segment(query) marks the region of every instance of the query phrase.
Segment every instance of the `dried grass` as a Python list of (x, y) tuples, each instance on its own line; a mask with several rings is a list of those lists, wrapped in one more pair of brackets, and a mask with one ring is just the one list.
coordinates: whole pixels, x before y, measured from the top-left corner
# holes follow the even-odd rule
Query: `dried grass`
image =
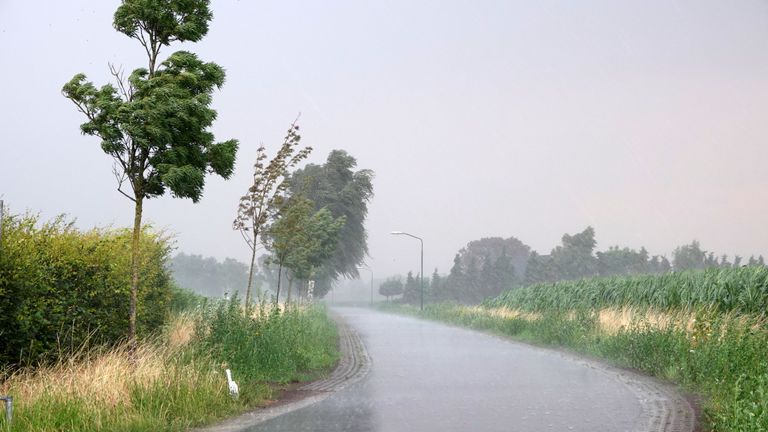
[(108, 350), (100, 349), (85, 350), (80, 356), (61, 361), (53, 365), (19, 370), (11, 374), (0, 386), (0, 392), (14, 395), (19, 405), (31, 405), (42, 399), (66, 400), (77, 399), (88, 405), (105, 407), (130, 406), (132, 389), (141, 388), (147, 389), (158, 383), (169, 381), (171, 376), (176, 377), (182, 376), (191, 381), (204, 379), (193, 367), (177, 365), (172, 359), (178, 352), (194, 335), (194, 322), (192, 316), (180, 315), (172, 321), (167, 333), (167, 341), (154, 340), (142, 342), (132, 354), (128, 345), (124, 344)]
[(476, 312), (487, 314), (491, 316), (506, 319), (524, 319), (530, 321), (538, 320), (543, 316), (539, 313), (519, 310), (505, 307), (491, 308), (487, 308), (479, 306), (476, 306), (469, 309)]

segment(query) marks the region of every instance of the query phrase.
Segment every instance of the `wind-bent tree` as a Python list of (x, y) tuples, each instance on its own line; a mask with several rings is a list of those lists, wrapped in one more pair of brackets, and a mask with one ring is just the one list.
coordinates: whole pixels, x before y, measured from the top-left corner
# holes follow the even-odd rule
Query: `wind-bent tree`
[(333, 150), (323, 165), (310, 164), (295, 173), (291, 180), (291, 191), (295, 194), (300, 194), (315, 202), (315, 209), (327, 208), (334, 217), (346, 217), (346, 223), (340, 234), (339, 244), (331, 258), (318, 271), (316, 276), (315, 293), (321, 297), (329, 291), (332, 281), (341, 277), (358, 278), (357, 266), (361, 265), (368, 251), (367, 244), (367, 235), (364, 224), (367, 213), (367, 205), (373, 195), (373, 171), (364, 169), (353, 171), (357, 164), (356, 159), (342, 150)]
[(295, 121), (289, 128), (282, 144), (276, 155), (265, 165), (268, 156), (263, 145), (257, 149), (256, 161), (254, 165), (253, 182), (245, 195), (241, 197), (236, 217), (233, 223), (233, 229), (238, 230), (252, 252), (245, 300), (246, 308), (250, 304), (253, 276), (259, 239), (262, 232), (286, 200), (288, 185), (287, 179), (291, 169), (308, 156), (313, 149), (309, 147), (299, 148), (301, 137), (299, 133), (299, 127)]
[[(82, 74), (76, 74), (61, 90), (88, 119), (80, 127), (84, 134), (100, 137), (103, 151), (114, 158), (114, 172), (118, 182), (118, 191), (134, 202), (134, 218), (131, 265), (132, 278), (129, 311), (129, 342), (135, 346), (137, 298), (139, 279), (139, 245), (144, 200), (160, 196), (169, 190), (173, 196), (198, 201), (203, 193), (205, 175), (212, 172), (228, 179), (232, 174), (238, 143), (235, 139), (216, 144), (209, 128), (216, 117), (216, 111), (211, 108), (212, 92), (224, 84), (225, 71), (218, 64), (202, 62), (195, 54), (184, 51), (175, 52), (163, 61), (159, 60), (161, 49), (175, 42), (197, 42), (205, 36), (212, 16), (208, 0), (124, 0), (115, 13), (113, 24), (116, 30), (140, 42), (147, 55), (149, 65), (134, 70), (126, 79), (121, 69), (109, 65), (116, 83), (97, 88)], [(126, 181), (131, 191), (121, 189)]]
[(301, 196), (296, 196), (289, 199), (281, 210), (277, 219), (264, 234), (265, 242), (274, 255), (273, 261), (278, 265), (277, 299), (279, 297), (283, 267), (290, 270), (289, 283), (287, 290), (289, 301), (293, 280), (308, 281), (313, 277), (315, 270), (331, 258), (337, 246), (339, 235), (345, 224), (345, 217), (334, 218), (329, 210), (325, 208), (315, 212), (313, 202)]

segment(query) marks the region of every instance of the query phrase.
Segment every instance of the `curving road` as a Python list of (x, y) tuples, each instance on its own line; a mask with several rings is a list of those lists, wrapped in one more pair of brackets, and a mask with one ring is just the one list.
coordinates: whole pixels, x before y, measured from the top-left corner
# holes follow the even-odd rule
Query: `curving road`
[(375, 312), (365, 309), (338, 308), (333, 311), (359, 333), (372, 360), (369, 373), (342, 389), (331, 393), (319, 402), (278, 416), (247, 429), (251, 431), (424, 431), (581, 431), (588, 432), (611, 431), (692, 431), (693, 424), (691, 407), (673, 389), (637, 375), (557, 352), (508, 341), (476, 332), (411, 318)]

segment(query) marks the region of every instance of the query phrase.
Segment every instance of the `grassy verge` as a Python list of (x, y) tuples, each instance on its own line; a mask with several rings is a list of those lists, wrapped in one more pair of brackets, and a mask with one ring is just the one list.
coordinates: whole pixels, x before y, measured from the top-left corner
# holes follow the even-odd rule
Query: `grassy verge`
[[(130, 355), (124, 346), (109, 350), (92, 349), (53, 365), (3, 374), (0, 384), (0, 393), (14, 395), (14, 419), (10, 427), (0, 418), (0, 430), (19, 431), (177, 431), (204, 424), (265, 404), (286, 383), (311, 379), (321, 375), (338, 359), (336, 327), (320, 306), (282, 310), (263, 304), (256, 308), (252, 316), (245, 316), (238, 304), (233, 302), (202, 306), (191, 312), (178, 314), (159, 336), (143, 342), (137, 352)], [(229, 395), (224, 371), (230, 368), (240, 388), (240, 397), (234, 401)]]
[(605, 359), (615, 364), (640, 370), (654, 376), (680, 383), (688, 390), (702, 396), (706, 427), (714, 431), (768, 431), (768, 328), (763, 316), (721, 312), (706, 308), (669, 311), (662, 311), (649, 308), (629, 308), (575, 309), (544, 312), (489, 306), (476, 307), (442, 304), (426, 306), (424, 312), (412, 307), (389, 304), (381, 307), (385, 310), (408, 314), (490, 332), (537, 344), (564, 347), (576, 352)]

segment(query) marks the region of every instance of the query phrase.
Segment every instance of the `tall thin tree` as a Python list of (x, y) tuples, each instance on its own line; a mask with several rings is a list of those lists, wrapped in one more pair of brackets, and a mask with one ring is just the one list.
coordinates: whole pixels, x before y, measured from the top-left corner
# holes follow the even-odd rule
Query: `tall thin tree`
[[(118, 184), (117, 190), (134, 203), (134, 217), (131, 262), (131, 285), (128, 338), (131, 345), (136, 345), (136, 317), (140, 272), (140, 241), (144, 200), (163, 195), (168, 188), (173, 196), (197, 201), (201, 198), (206, 174), (214, 173), (228, 179), (233, 171), (238, 143), (235, 139), (217, 143), (209, 129), (216, 117), (216, 111), (210, 108), (213, 90), (224, 85), (225, 71), (218, 64), (202, 62), (195, 54), (184, 51), (175, 52), (162, 62), (159, 57), (161, 49), (175, 42), (197, 42), (207, 34), (209, 22), (212, 18), (208, 0), (124, 0), (114, 15), (114, 29), (140, 42), (147, 55), (147, 67), (136, 68), (126, 79), (121, 69), (110, 65), (109, 69), (116, 83), (97, 88), (82, 74), (76, 74), (61, 90), (88, 119), (80, 126), (83, 134), (101, 137), (101, 149), (114, 158), (114, 171)], [(127, 181), (131, 191), (121, 189)]]
[(259, 239), (262, 232), (286, 200), (288, 185), (287, 179), (292, 169), (312, 152), (312, 147), (300, 147), (300, 140), (299, 127), (295, 120), (288, 130), (281, 146), (276, 155), (267, 163), (267, 152), (263, 145), (257, 149), (256, 161), (253, 167), (253, 181), (246, 194), (241, 197), (232, 229), (239, 231), (252, 253), (245, 299), (246, 307), (250, 304), (254, 270)]

